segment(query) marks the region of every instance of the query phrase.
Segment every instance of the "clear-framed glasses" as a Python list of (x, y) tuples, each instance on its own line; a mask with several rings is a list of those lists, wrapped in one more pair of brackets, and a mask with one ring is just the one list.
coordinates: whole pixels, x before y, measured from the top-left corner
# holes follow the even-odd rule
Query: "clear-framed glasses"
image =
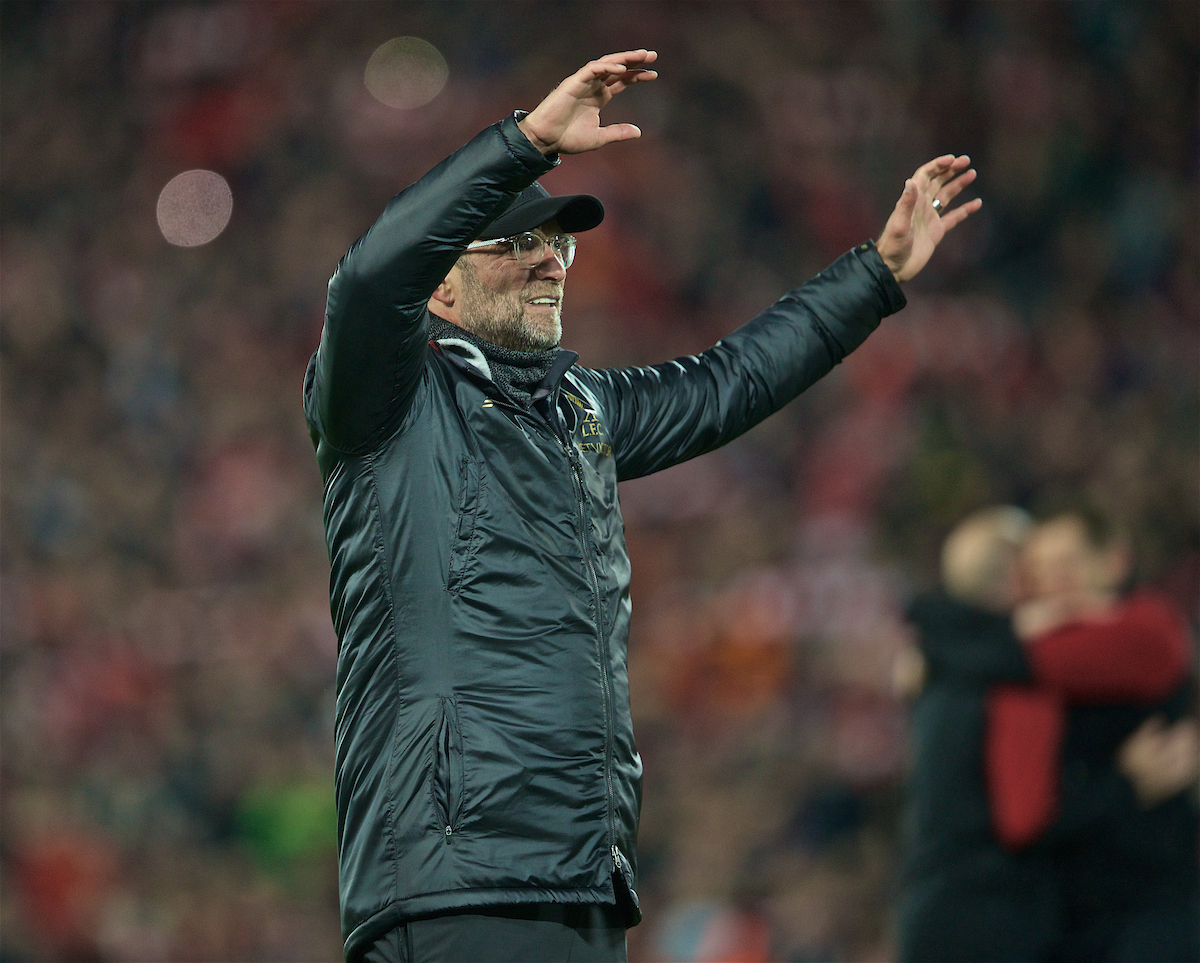
[(573, 235), (561, 234), (547, 238), (532, 232), (525, 232), (507, 238), (475, 241), (467, 245), (466, 250), (469, 251), (501, 245), (508, 246), (513, 257), (525, 268), (535, 268), (544, 258), (547, 244), (565, 269), (570, 267), (573, 261), (576, 247), (576, 239)]

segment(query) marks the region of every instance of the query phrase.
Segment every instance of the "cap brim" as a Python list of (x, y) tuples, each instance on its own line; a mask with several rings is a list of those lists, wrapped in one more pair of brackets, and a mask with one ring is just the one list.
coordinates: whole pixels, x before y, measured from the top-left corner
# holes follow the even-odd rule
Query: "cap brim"
[(565, 195), (542, 197), (523, 202), (519, 201), (492, 222), (479, 236), (482, 241), (507, 237), (533, 230), (551, 220), (557, 221), (561, 230), (570, 233), (587, 231), (599, 225), (604, 218), (604, 209), (599, 199), (591, 195)]

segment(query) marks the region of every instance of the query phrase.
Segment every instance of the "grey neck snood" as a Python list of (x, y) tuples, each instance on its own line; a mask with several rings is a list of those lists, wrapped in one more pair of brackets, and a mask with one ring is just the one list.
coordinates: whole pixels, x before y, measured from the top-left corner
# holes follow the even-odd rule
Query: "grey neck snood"
[(431, 313), (429, 323), (429, 338), (434, 341), (451, 338), (465, 341), (479, 349), (488, 361), (493, 381), (506, 398), (527, 409), (532, 405), (532, 392), (543, 382), (559, 353), (557, 348), (534, 352), (519, 351), (495, 345)]

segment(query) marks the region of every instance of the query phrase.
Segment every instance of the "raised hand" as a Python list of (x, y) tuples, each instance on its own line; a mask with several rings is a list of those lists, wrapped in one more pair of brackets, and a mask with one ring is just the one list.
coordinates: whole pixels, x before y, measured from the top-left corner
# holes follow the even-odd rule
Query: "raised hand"
[(945, 234), (982, 207), (982, 201), (977, 198), (952, 210), (947, 209), (951, 201), (976, 178), (976, 171), (968, 168), (970, 160), (967, 156), (944, 155), (923, 165), (906, 181), (903, 192), (877, 242), (877, 249), (898, 282), (905, 282), (915, 276), (925, 265)]
[(543, 154), (555, 153), (574, 154), (594, 150), (609, 143), (641, 137), (641, 130), (632, 124), (599, 125), (599, 112), (614, 96), (633, 84), (655, 79), (658, 72), (646, 68), (657, 59), (657, 52), (641, 49), (607, 55), (589, 63), (561, 83), (529, 114), (518, 123), (519, 128)]

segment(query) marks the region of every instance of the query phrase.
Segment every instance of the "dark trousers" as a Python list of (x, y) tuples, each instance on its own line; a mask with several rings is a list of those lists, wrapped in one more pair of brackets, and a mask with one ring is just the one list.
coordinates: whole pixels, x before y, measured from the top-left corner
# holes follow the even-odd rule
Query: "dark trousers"
[(524, 904), (473, 909), (412, 920), (382, 935), (363, 957), (365, 963), (550, 963), (627, 963), (625, 926), (615, 905)]

